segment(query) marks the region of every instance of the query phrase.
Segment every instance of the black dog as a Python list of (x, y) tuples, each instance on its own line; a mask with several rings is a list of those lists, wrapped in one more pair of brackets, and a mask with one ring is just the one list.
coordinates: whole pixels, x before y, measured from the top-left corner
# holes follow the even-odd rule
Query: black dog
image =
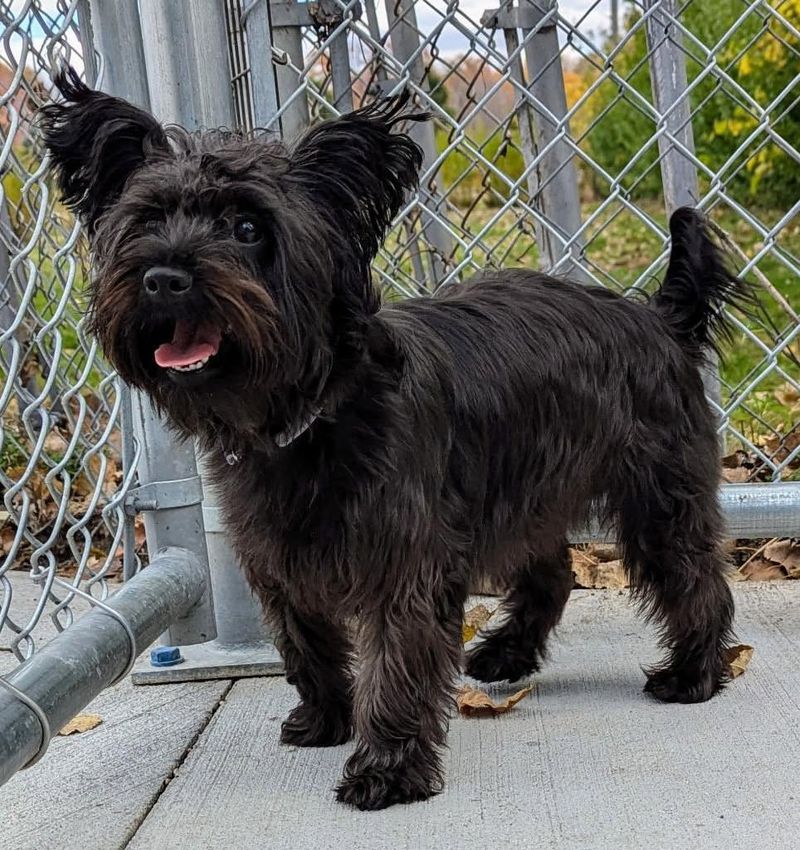
[[(646, 611), (661, 624), (667, 657), (648, 677), (646, 689), (662, 701), (706, 701), (724, 684), (733, 609), (720, 542), (717, 436), (700, 378), (705, 349), (726, 330), (719, 310), (743, 296), (742, 284), (726, 270), (697, 213), (683, 208), (671, 220), (672, 254), (663, 287), (647, 305), (529, 271), (489, 272), (430, 296), (381, 309), (369, 268), (388, 226), (418, 179), (422, 152), (395, 124), (425, 117), (405, 114), (404, 98), (389, 100), (312, 129), (290, 150), (275, 142), (217, 131), (200, 135), (161, 127), (152, 117), (122, 101), (88, 89), (68, 70), (57, 81), (67, 102), (44, 108), (43, 127), (63, 194), (87, 226), (97, 261), (90, 319), (106, 353), (126, 381), (147, 391), (181, 434), (198, 438), (211, 457), (233, 543), (253, 589), (261, 599), (301, 701), (283, 725), (281, 740), (299, 746), (337, 745), (357, 735), (337, 798), (366, 810), (426, 798), (439, 791), (453, 681), (461, 662), (461, 612), (472, 579), (484, 572), (507, 584), (506, 619), (467, 658), (467, 673), (483, 681), (516, 680), (537, 670), (573, 585), (566, 534), (594, 512), (618, 528), (628, 570)], [(355, 615), (354, 647), (346, 623)]]

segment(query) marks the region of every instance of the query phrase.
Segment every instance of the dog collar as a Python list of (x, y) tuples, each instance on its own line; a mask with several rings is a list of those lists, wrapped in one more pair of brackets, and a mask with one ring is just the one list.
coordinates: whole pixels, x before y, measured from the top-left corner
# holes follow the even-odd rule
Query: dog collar
[[(311, 412), (295, 429), (286, 429), (275, 436), (274, 441), (281, 448), (285, 448), (297, 439), (310, 428), (322, 413), (322, 408), (320, 407)], [(230, 450), (226, 450), (223, 444), (222, 449), (226, 463), (231, 466), (238, 464), (242, 458), (241, 452)]]
[(299, 426), (292, 430), (288, 429), (276, 435), (275, 442), (279, 447), (283, 448), (289, 445), (293, 442), (309, 429), (319, 417), (323, 408), (317, 408), (304, 419)]

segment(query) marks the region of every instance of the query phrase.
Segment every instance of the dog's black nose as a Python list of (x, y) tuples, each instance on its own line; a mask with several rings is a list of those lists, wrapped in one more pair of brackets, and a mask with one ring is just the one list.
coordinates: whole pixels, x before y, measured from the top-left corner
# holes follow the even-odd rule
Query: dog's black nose
[(162, 266), (151, 267), (144, 275), (143, 284), (146, 294), (154, 299), (167, 300), (185, 295), (192, 288), (192, 278), (185, 270)]

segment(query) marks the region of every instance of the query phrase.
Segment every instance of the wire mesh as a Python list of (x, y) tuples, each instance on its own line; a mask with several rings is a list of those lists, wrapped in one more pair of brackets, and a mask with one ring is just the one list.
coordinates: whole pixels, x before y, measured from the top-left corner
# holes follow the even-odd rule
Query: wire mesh
[(81, 69), (85, 66), (77, 2), (15, 2), (0, 2), (0, 396), (0, 545), (0, 652), (11, 652), (20, 662), (34, 653), (39, 626), (47, 635), (72, 623), (76, 596), (86, 592), (99, 601), (106, 598), (122, 563), (121, 541), (126, 520), (123, 508), (122, 437), (119, 425), (122, 396), (116, 378), (83, 328), (83, 304), (88, 258), (76, 221), (58, 202), (34, 125), (35, 112), (53, 94), (50, 72), (58, 55)]

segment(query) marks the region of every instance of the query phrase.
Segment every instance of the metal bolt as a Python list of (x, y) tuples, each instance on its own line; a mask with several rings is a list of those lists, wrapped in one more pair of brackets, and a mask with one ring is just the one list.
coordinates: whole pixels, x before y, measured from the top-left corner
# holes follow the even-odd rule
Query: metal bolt
[(150, 658), (151, 666), (156, 667), (166, 667), (175, 665), (181, 663), (185, 660), (181, 654), (180, 647), (174, 646), (162, 646), (151, 649)]

